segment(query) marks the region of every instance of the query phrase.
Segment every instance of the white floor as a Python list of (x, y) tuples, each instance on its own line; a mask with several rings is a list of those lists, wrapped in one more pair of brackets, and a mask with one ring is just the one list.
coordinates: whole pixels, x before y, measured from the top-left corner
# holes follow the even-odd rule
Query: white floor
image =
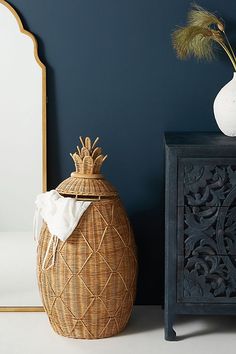
[(5, 354), (120, 354), (170, 354), (174, 353), (183, 354), (219, 354), (235, 354), (236, 350), (236, 317), (182, 317), (177, 320), (175, 328), (179, 337), (178, 342), (168, 342), (163, 339), (163, 311), (158, 306), (136, 306), (129, 324), (125, 331), (118, 336), (106, 339), (96, 340), (77, 340), (66, 338), (59, 336), (52, 331), (50, 327), (45, 313), (0, 313), (0, 353)]
[(42, 306), (42, 304), (38, 288), (36, 270), (36, 242), (34, 241), (32, 232), (0, 232), (0, 282), (1, 286), (0, 297), (0, 302), (1, 306), (9, 306), (13, 307), (28, 306)]

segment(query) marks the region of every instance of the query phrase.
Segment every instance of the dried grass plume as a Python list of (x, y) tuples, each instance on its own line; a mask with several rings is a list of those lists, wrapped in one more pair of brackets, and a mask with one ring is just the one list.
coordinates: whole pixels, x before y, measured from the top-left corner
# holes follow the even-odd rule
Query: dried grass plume
[(236, 72), (236, 59), (235, 54), (225, 33), (225, 26), (223, 20), (212, 13), (195, 4), (193, 4), (191, 9), (188, 14), (187, 19), (187, 25), (184, 27), (180, 27), (175, 30), (172, 35), (172, 40), (173, 46), (179, 59), (186, 59), (192, 56), (199, 60), (201, 59), (212, 60), (215, 56), (215, 44), (219, 45), (227, 54)]

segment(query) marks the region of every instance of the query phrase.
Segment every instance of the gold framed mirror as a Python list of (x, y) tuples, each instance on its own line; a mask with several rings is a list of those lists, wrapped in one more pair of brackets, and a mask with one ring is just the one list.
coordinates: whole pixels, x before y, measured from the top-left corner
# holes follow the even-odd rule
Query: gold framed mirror
[(1, 50), (0, 63), (0, 121), (1, 125), (0, 138), (0, 192), (2, 199), (0, 210), (0, 311), (43, 311), (37, 284), (36, 267), (36, 244), (33, 238), (33, 225), (34, 203), (37, 194), (47, 190), (46, 136), (46, 69), (38, 55), (37, 42), (33, 34), (24, 29), (22, 22), (15, 9), (4, 0), (0, 0), (0, 46)]

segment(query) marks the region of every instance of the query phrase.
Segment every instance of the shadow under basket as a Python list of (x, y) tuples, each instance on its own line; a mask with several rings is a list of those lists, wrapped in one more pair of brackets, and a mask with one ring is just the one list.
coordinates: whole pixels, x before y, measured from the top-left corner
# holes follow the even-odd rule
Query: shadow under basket
[[(43, 269), (42, 264), (51, 236), (46, 223), (42, 227), (38, 249), (38, 281), (43, 303), (53, 329), (59, 334), (67, 337), (92, 339), (108, 337), (115, 335), (124, 329), (130, 317), (136, 293), (137, 265), (136, 248), (132, 230), (127, 215), (115, 189), (100, 175), (94, 173), (88, 176), (80, 173), (76, 172), (58, 186), (57, 191), (64, 196), (75, 197), (80, 200), (91, 200), (92, 202), (81, 218), (77, 226), (65, 243), (59, 240), (57, 248), (53, 267)], [(52, 252), (47, 258), (49, 263), (52, 257)], [(90, 147), (90, 155), (95, 151)]]

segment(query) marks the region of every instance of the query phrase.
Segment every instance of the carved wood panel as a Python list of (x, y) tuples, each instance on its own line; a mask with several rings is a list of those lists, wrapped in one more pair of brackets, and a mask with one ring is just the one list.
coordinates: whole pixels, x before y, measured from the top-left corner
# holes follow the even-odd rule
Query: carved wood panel
[(223, 302), (228, 303), (236, 302), (236, 256), (216, 256), (205, 255), (203, 256), (195, 256), (187, 258), (179, 256), (178, 265), (179, 272), (178, 287), (178, 301), (195, 302)]
[(223, 159), (220, 164), (218, 164), (211, 161), (211, 159), (204, 162), (204, 159), (195, 159), (195, 161), (188, 159), (181, 159), (183, 160), (180, 164), (179, 183), (182, 188), (179, 189), (180, 198), (184, 202), (180, 205), (205, 206), (217, 206), (222, 204), (223, 201), (225, 205), (236, 205), (236, 200), (235, 195), (225, 201), (225, 199), (229, 196), (236, 186), (236, 158), (234, 164), (224, 164)]
[(201, 163), (196, 164), (189, 162), (182, 164), (182, 189), (183, 193), (184, 207), (179, 207), (178, 236), (178, 254), (182, 255), (178, 264), (179, 282), (179, 297), (191, 301), (201, 302), (205, 299), (216, 302), (223, 298), (230, 302), (236, 301), (236, 165), (223, 164), (214, 164), (212, 163), (205, 165)]

